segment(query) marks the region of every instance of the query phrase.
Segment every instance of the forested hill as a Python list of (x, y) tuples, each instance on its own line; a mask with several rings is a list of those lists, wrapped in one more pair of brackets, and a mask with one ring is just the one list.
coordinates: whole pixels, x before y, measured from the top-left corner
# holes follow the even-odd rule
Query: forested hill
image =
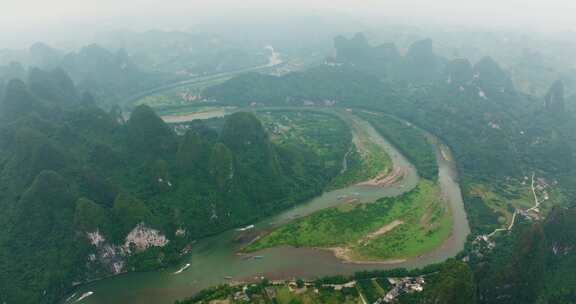
[[(449, 61), (434, 54), (430, 40), (416, 42), (405, 56), (383, 56), (391, 46), (383, 47), (371, 47), (360, 34), (351, 39), (336, 38), (337, 57), (322, 66), (280, 77), (255, 74), (240, 76), (225, 83), (205, 90), (207, 97), (228, 103), (246, 105), (317, 105), (354, 106), (381, 110), (407, 119), (443, 138), (455, 152), (464, 177), (496, 182), (512, 178), (520, 178), (537, 169), (557, 178), (565, 185), (565, 190), (571, 191), (570, 183), (576, 183), (569, 171), (576, 160), (571, 153), (576, 147), (576, 141), (571, 131), (575, 120), (572, 114), (564, 111), (561, 84), (555, 84), (549, 96), (528, 96), (517, 92), (507, 72), (488, 56), (473, 65), (466, 58)], [(415, 62), (419, 62), (418, 69), (431, 76), (408, 75)], [(386, 71), (393, 71), (392, 65), (408, 74), (404, 75)], [(562, 170), (559, 166), (560, 162), (567, 164)]]
[(446, 59), (436, 56), (433, 51), (433, 42), (429, 39), (418, 41), (411, 45), (403, 57), (394, 44), (390, 43), (376, 46), (371, 46), (365, 36), (361, 33), (358, 33), (350, 39), (340, 36), (335, 38), (334, 43), (337, 53), (334, 59), (336, 63), (350, 65), (369, 72), (384, 78), (420, 82), (438, 80), (447, 63)]
[(32, 70), (27, 81), (11, 80), (7, 85), (5, 95), (0, 104), (0, 210), (0, 303), (53, 303), (75, 284), (103, 276), (127, 271), (153, 269), (173, 262), (189, 249), (188, 245), (195, 239), (252, 222), (259, 218), (321, 192), (335, 174), (335, 170), (325, 170), (324, 163), (317, 155), (303, 147), (278, 146), (272, 143), (260, 122), (252, 113), (236, 113), (227, 118), (220, 132), (199, 124), (189, 125), (185, 135), (179, 136), (147, 106), (136, 107), (126, 122), (116, 109), (106, 112), (95, 106), (90, 94), (80, 94), (66, 73), (60, 70), (48, 71)]
[(38, 68), (46, 71), (55, 69), (65, 71), (80, 89), (90, 90), (97, 100), (108, 107), (121, 102), (127, 97), (153, 87), (184, 78), (172, 73), (161, 72), (143, 67), (135, 62), (133, 57), (129, 55), (124, 49), (113, 50), (105, 48), (97, 44), (91, 44), (73, 52), (67, 52), (53, 48), (43, 43), (35, 43), (28, 50), (23, 52), (26, 56), (20, 57), (21, 62), (13, 61), (5, 65), (0, 65), (0, 94), (8, 81), (14, 78), (24, 79), (28, 77), (27, 72)]
[(576, 296), (576, 277), (573, 271), (576, 266), (576, 213), (574, 209), (558, 209), (552, 211), (547, 220), (541, 223), (521, 223), (512, 236), (499, 244), (486, 258), (478, 263), (473, 261), (480, 294), (481, 303), (555, 303), (573, 303)]
[[(450, 146), (456, 159), (465, 206), (473, 234), (462, 256), (476, 257), (474, 236), (486, 236), (498, 228), (509, 227), (512, 220), (527, 222), (511, 234), (505, 232), (495, 233), (496, 249), (491, 253), (482, 252), (479, 261), (474, 262), (481, 303), (570, 303), (574, 298), (574, 275), (565, 272), (562, 268), (572, 264), (576, 253), (572, 250), (561, 250), (550, 241), (556, 237), (567, 238), (574, 232), (569, 223), (576, 203), (576, 116), (565, 105), (566, 100), (562, 82), (551, 83), (549, 92), (544, 96), (528, 96), (516, 90), (508, 72), (492, 59), (486, 57), (473, 64), (466, 59), (447, 60), (435, 54), (431, 40), (417, 41), (405, 55), (398, 55), (393, 45), (371, 46), (361, 34), (348, 39), (339, 36), (334, 43), (338, 54), (323, 65), (306, 71), (278, 77), (254, 74), (242, 76), (206, 90), (205, 94), (219, 101), (247, 105), (275, 105), (336, 106), (362, 108), (396, 115), (433, 133)], [(519, 212), (534, 206), (538, 215)], [(536, 282), (539, 274), (551, 279), (546, 282)], [(554, 302), (555, 295), (561, 295), (561, 300)], [(533, 296), (518, 296), (529, 291)], [(554, 228), (554, 233), (540, 231)], [(519, 255), (524, 262), (516, 262)]]

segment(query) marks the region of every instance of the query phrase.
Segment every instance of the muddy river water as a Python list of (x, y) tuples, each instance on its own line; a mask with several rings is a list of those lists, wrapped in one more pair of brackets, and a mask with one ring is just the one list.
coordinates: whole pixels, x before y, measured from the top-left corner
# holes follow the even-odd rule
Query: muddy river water
[[(413, 165), (395, 148), (374, 130), (370, 124), (351, 114), (343, 111), (338, 114), (347, 121), (358, 125), (366, 132), (371, 140), (384, 148), (392, 158), (395, 167), (399, 167), (406, 171), (404, 178), (398, 183), (384, 187), (352, 186), (327, 192), (311, 200), (255, 224), (249, 232), (231, 230), (215, 236), (202, 239), (195, 243), (190, 255), (180, 265), (161, 271), (125, 274), (84, 285), (75, 291), (77, 295), (94, 292), (80, 302), (88, 304), (123, 304), (127, 303), (154, 304), (172, 303), (176, 300), (185, 298), (206, 287), (232, 281), (249, 280), (261, 276), (273, 279), (279, 279), (297, 277), (311, 278), (319, 276), (342, 274), (350, 274), (362, 270), (404, 267), (410, 268), (423, 266), (442, 261), (457, 254), (463, 248), (469, 229), (459, 185), (457, 179), (455, 165), (449, 149), (438, 140), (430, 135), (437, 151), (437, 160), (439, 167), (439, 184), (443, 195), (453, 214), (453, 228), (451, 236), (442, 246), (423, 255), (400, 263), (358, 264), (345, 263), (339, 260), (330, 252), (314, 249), (284, 247), (268, 249), (255, 253), (252, 258), (235, 254), (246, 243), (238, 242), (238, 235), (249, 233), (256, 233), (287, 222), (325, 208), (333, 207), (353, 198), (361, 202), (370, 202), (382, 197), (390, 197), (397, 196), (412, 189), (417, 185), (419, 177)], [(179, 269), (188, 264), (185, 270), (175, 274)]]

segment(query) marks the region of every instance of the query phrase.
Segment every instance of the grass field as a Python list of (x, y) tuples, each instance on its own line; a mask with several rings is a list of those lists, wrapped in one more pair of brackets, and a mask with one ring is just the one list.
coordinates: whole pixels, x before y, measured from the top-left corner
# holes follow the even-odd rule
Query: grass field
[(417, 169), (420, 176), (430, 180), (435, 180), (438, 175), (438, 166), (436, 160), (436, 153), (434, 147), (429, 141), (424, 133), (410, 123), (401, 121), (387, 116), (366, 112), (359, 111), (356, 114), (363, 119), (371, 123), (374, 128), (385, 138), (390, 142), (404, 155), (414, 164)]
[(347, 249), (352, 260), (381, 260), (414, 257), (441, 245), (444, 240), (449, 237), (452, 223), (452, 218), (448, 207), (445, 202), (440, 199), (439, 187), (433, 182), (422, 180), (414, 190), (395, 198), (383, 198), (373, 203), (352, 205), (345, 205), (335, 208), (323, 210), (301, 219), (296, 220), (280, 227), (249, 245), (244, 250), (249, 252), (277, 246), (286, 245), (297, 247), (319, 247), (328, 248), (339, 247)]
[(385, 294), (384, 290), (379, 286), (377, 282), (371, 279), (366, 279), (357, 281), (357, 287), (358, 291), (362, 294), (365, 300), (369, 303), (374, 303), (379, 298), (384, 296)]
[(264, 285), (257, 283), (235, 286), (223, 285), (204, 290), (192, 299), (184, 303), (200, 303), (223, 304), (243, 304), (247, 303), (264, 304), (361, 304), (359, 292), (357, 287), (349, 287), (339, 290), (329, 287), (315, 287), (310, 285), (306, 286), (298, 287), (285, 282), (278, 285)]
[(348, 169), (334, 179), (330, 188), (333, 189), (342, 188), (354, 184), (368, 180), (375, 177), (382, 172), (388, 172), (393, 168), (392, 160), (382, 147), (372, 141), (364, 129), (352, 120), (352, 126), (355, 135), (353, 139), (354, 143), (350, 150), (346, 159)]

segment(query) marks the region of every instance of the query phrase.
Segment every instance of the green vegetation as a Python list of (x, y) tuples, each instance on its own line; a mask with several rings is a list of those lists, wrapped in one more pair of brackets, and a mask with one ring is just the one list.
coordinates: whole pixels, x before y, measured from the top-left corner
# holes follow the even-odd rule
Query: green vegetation
[(345, 161), (347, 162), (346, 167), (346, 171), (342, 172), (332, 183), (331, 188), (339, 188), (365, 181), (376, 177), (380, 175), (382, 176), (388, 173), (392, 170), (392, 161), (390, 157), (382, 147), (373, 141), (367, 133), (365, 129), (358, 125), (359, 122), (349, 117), (351, 121), (355, 135), (353, 140), (354, 144), (350, 149)]
[[(331, 175), (336, 175), (328, 189), (336, 189), (367, 180), (390, 171), (392, 167), (391, 159), (381, 146), (373, 142), (363, 127), (359, 126), (359, 122), (349, 117), (345, 118), (352, 124), (353, 132), (351, 133), (346, 122), (335, 113), (328, 111), (300, 110), (274, 110), (268, 111), (262, 110), (256, 112), (272, 136), (271, 140), (282, 146), (302, 146), (307, 147), (326, 160), (325, 166), (331, 169)], [(341, 163), (344, 158), (345, 164)], [(345, 154), (340, 153), (347, 150)], [(343, 138), (343, 134), (348, 135)]]
[(426, 179), (435, 180), (438, 175), (438, 165), (436, 159), (436, 155), (434, 147), (430, 143), (425, 134), (414, 126), (409, 123), (400, 121), (390, 117), (377, 113), (362, 111), (358, 111), (356, 114), (367, 121), (371, 123), (378, 132), (398, 149), (402, 154), (406, 156), (417, 169), (420, 176)]
[[(468, 202), (467, 207), (467, 211), (471, 216), (471, 220), (475, 221), (473, 226), (478, 232), (486, 234), (503, 225), (509, 225), (516, 208), (528, 209), (534, 205), (534, 200), (529, 185), (512, 188), (513, 183), (503, 185), (498, 189), (492, 190), (483, 184), (468, 184), (465, 193)], [(514, 184), (520, 185), (520, 182)]]
[(576, 279), (573, 272), (576, 262), (576, 258), (573, 249), (576, 244), (576, 214), (574, 209), (555, 208), (544, 222), (532, 222), (520, 221), (510, 237), (500, 239), (497, 247), (485, 259), (471, 260), (478, 283), (482, 303), (539, 303), (543, 301), (550, 303), (571, 303), (576, 295)]
[[(438, 137), (450, 147), (458, 167), (460, 183), (463, 187), (466, 206), (474, 232), (483, 231), (496, 226), (490, 213), (496, 213), (496, 222), (500, 216), (510, 220), (509, 214), (498, 214), (505, 210), (526, 204), (524, 198), (527, 193), (518, 193), (511, 199), (510, 193), (524, 188), (520, 185), (522, 178), (536, 172), (550, 181), (559, 182), (551, 191), (554, 195), (546, 206), (565, 204), (576, 197), (576, 185), (574, 160), (569, 151), (576, 149), (573, 114), (556, 110), (562, 105), (542, 109), (539, 97), (528, 97), (517, 92), (509, 76), (495, 61), (487, 57), (473, 65), (466, 58), (450, 61), (436, 55), (429, 39), (413, 43), (404, 57), (396, 53), (394, 45), (371, 46), (361, 34), (350, 39), (338, 38), (336, 43), (338, 67), (326, 66), (274, 78), (261, 75), (243, 75), (206, 91), (207, 96), (219, 101), (237, 105), (247, 104), (251, 100), (264, 104), (285, 105), (303, 104), (312, 101), (317, 105), (324, 105), (325, 100), (334, 101), (338, 106), (359, 108), (372, 112), (382, 112), (402, 118)], [(416, 129), (389, 119), (377, 119), (364, 112), (364, 118), (371, 121), (377, 129), (394, 143), (418, 168), (422, 176), (434, 177), (437, 168), (428, 160), (435, 156)], [(471, 206), (470, 198), (478, 197), (473, 193), (465, 193), (480, 185), (505, 200), (505, 208), (496, 208), (487, 201), (475, 200), (476, 205)], [(563, 102), (556, 84), (550, 94)], [(322, 85), (309, 86), (310, 83)]]
[[(423, 269), (406, 270), (402, 269), (382, 271), (362, 272), (357, 273), (350, 277), (341, 276), (320, 278), (313, 281), (303, 282), (301, 286), (296, 283), (302, 280), (292, 281), (277, 281), (272, 284), (266, 279), (259, 282), (236, 286), (224, 285), (204, 290), (193, 297), (186, 300), (176, 302), (176, 304), (209, 303), (260, 303), (264, 304), (275, 303), (321, 303), (336, 304), (361, 303), (363, 299), (369, 303), (373, 303), (382, 298), (392, 287), (387, 278), (396, 278), (424, 276), (425, 282), (423, 292), (404, 292), (396, 299), (398, 303), (445, 303), (449, 304), (470, 303), (475, 303), (475, 297), (474, 280), (470, 269), (464, 262), (449, 260), (444, 263), (429, 266)], [(347, 286), (337, 286), (333, 285), (352, 284)]]
[(391, 287), (391, 285), (388, 279), (387, 278), (379, 277), (381, 278), (376, 278), (374, 279), (377, 284), (377, 286), (381, 291), (385, 293), (389, 291)]
[[(147, 106), (138, 106), (126, 124), (117, 105), (108, 113), (94, 106), (97, 102), (108, 105), (172, 87), (174, 82), (196, 75), (239, 69), (266, 63), (265, 55), (249, 47), (241, 49), (181, 32), (165, 33), (155, 32), (128, 35), (118, 38), (132, 49), (130, 55), (117, 44), (108, 48), (93, 44), (66, 55), (39, 42), (22, 55), (32, 59), (25, 65), (14, 63), (0, 68), (0, 228), (0, 303), (53, 303), (75, 283), (98, 278), (112, 273), (113, 261), (102, 259), (100, 241), (111, 246), (124, 246), (126, 234), (141, 223), (171, 240), (167, 245), (116, 257), (126, 263), (125, 270), (150, 270), (170, 264), (181, 256), (182, 250), (193, 240), (254, 221), (317, 194), (327, 188), (349, 184), (374, 175), (390, 165), (380, 148), (365, 142), (351, 148), (339, 122), (323, 117), (304, 118), (271, 139), (264, 129), (274, 132), (274, 124), (267, 122), (265, 129), (254, 115), (241, 112), (221, 121), (218, 131), (202, 124), (188, 124), (188, 133), (180, 137)], [(563, 84), (557, 81), (543, 98), (517, 91), (510, 75), (488, 56), (473, 64), (465, 59), (449, 60), (435, 54), (431, 39), (414, 42), (402, 55), (392, 43), (372, 47), (360, 33), (350, 39), (339, 37), (334, 41), (337, 52), (333, 64), (279, 77), (252, 73), (221, 83), (224, 77), (159, 94), (142, 101), (159, 106), (168, 113), (174, 110), (165, 104), (189, 104), (202, 89), (202, 98), (232, 105), (333, 105), (386, 113), (405, 119), (441, 138), (453, 151), (473, 234), (484, 234), (510, 223), (514, 209), (531, 206), (532, 201), (525, 177), (534, 174), (547, 184), (545, 199), (537, 220), (519, 215), (513, 231), (495, 236), (496, 247), (478, 254), (471, 241), (461, 255), (470, 263), (450, 261), (426, 272), (428, 285), (423, 293), (402, 296), (400, 303), (572, 303), (576, 297), (574, 202), (576, 198), (576, 118), (564, 103)], [(351, 251), (354, 258), (388, 258), (414, 256), (439, 245), (448, 235), (451, 220), (433, 184), (437, 170), (432, 149), (416, 128), (364, 112), (363, 116), (410, 158), (426, 180), (416, 190), (398, 198), (326, 210), (281, 227), (253, 245), (253, 250), (283, 244), (298, 246), (339, 246)], [(399, 270), (356, 274), (360, 285), (352, 290), (291, 293), (284, 287), (276, 288), (277, 297), (270, 296), (263, 283), (250, 286), (247, 293), (250, 302), (336, 303), (357, 301), (359, 292), (372, 301), (385, 290), (383, 275), (405, 276), (416, 272)], [(495, 53), (506, 54), (513, 74), (524, 74), (535, 80), (539, 90), (558, 76), (558, 68), (546, 66), (547, 58), (514, 41), (507, 32), (509, 45), (520, 45), (521, 57), (498, 49)], [(200, 293), (199, 301), (229, 298), (235, 287), (225, 286)], [(348, 152), (346, 173), (335, 179), (342, 157)], [(398, 219), (402, 223), (375, 237), (374, 232)], [(478, 50), (487, 50), (482, 46), (462, 49), (478, 58)], [(196, 40), (205, 45), (202, 52), (190, 51)], [(41, 66), (51, 71), (31, 68), (27, 76), (24, 66)], [(88, 232), (104, 236), (89, 242)], [(521, 88), (533, 85), (521, 80)]]
[(346, 257), (352, 259), (387, 259), (413, 257), (437, 247), (449, 236), (451, 227), (451, 216), (448, 208), (440, 198), (438, 187), (431, 182), (422, 181), (415, 190), (396, 198), (383, 198), (373, 203), (345, 205), (335, 208), (323, 210), (301, 219), (296, 220), (274, 230), (269, 234), (259, 239), (244, 249), (249, 252), (282, 245), (288, 245), (298, 247), (340, 247), (347, 251)]
[[(265, 76), (246, 75), (206, 91), (217, 100), (234, 104), (244, 104), (252, 99), (265, 104), (298, 104), (311, 100), (320, 105), (322, 100), (334, 100), (339, 106), (360, 108), (373, 112), (384, 112), (407, 120), (437, 136), (451, 148), (457, 165), (466, 209), (473, 234), (488, 233), (509, 223), (515, 208), (525, 208), (534, 202), (524, 178), (535, 173), (537, 177), (543, 177), (550, 186), (547, 190), (549, 198), (542, 206), (542, 213), (545, 217), (555, 205), (575, 206), (572, 202), (576, 197), (575, 159), (572, 152), (576, 149), (575, 122), (573, 113), (556, 110), (562, 108), (561, 104), (543, 108), (544, 100), (540, 97), (528, 97), (517, 92), (506, 72), (493, 59), (485, 58), (473, 65), (466, 60), (447, 61), (434, 54), (429, 42), (422, 42), (412, 47), (406, 56), (395, 56), (392, 48), (383, 46), (375, 47), (369, 46), (361, 35), (351, 39), (339, 40), (337, 46), (339, 67), (325, 67), (285, 76), (280, 79), (269, 79)], [(479, 286), (480, 292), (488, 294), (498, 291), (494, 296), (482, 296), (483, 303), (502, 303), (514, 297), (508, 288), (513, 281), (514, 290), (519, 292), (529, 286), (531, 293), (518, 298), (527, 303), (552, 300), (555, 292), (562, 294), (557, 303), (567, 302), (573, 291), (562, 283), (574, 280), (561, 270), (550, 270), (551, 276), (562, 277), (561, 281), (554, 281), (559, 287), (537, 287), (548, 284), (536, 284), (531, 281), (539, 277), (533, 273), (543, 272), (540, 260), (526, 262), (510, 271), (508, 267), (515, 255), (531, 252), (539, 253), (543, 246), (552, 251), (545, 242), (539, 242), (536, 228), (534, 243), (516, 247), (504, 245), (507, 249), (473, 264), (477, 282), (487, 282)], [(434, 172), (434, 168), (426, 168), (417, 160), (426, 158), (426, 149), (412, 149), (424, 142), (416, 137), (399, 138), (397, 131), (403, 126), (380, 119), (364, 118), (372, 122), (377, 130), (386, 135), (422, 172)], [(497, 244), (515, 239), (519, 236), (504, 234)], [(552, 94), (558, 102), (563, 102), (556, 84)], [(506, 256), (493, 268), (486, 266), (494, 263), (501, 255)], [(571, 252), (566, 254), (566, 267), (575, 253)], [(382, 49), (391, 50), (390, 57), (382, 56)], [(342, 81), (354, 76), (365, 81)], [(323, 84), (315, 87), (308, 87), (303, 82)], [(375, 76), (386, 81), (376, 81), (369, 76)], [(406, 72), (396, 73), (399, 66)], [(417, 65), (428, 67), (419, 71)], [(472, 246), (467, 246), (465, 256)], [(425, 62), (434, 64), (417, 64)]]
[(327, 101), (336, 101), (338, 106), (342, 100), (361, 100), (366, 103), (393, 96), (389, 86), (379, 81), (377, 77), (358, 72), (358, 70), (351, 67), (338, 67), (320, 66), (301, 72), (294, 72), (281, 77), (252, 73), (245, 74), (236, 77), (222, 84), (207, 88), (204, 92), (204, 96), (209, 99), (229, 104), (247, 106), (254, 102), (263, 105), (301, 106), (309, 102), (313, 102), (318, 105), (325, 105)]
[(424, 303), (440, 303), (453, 304), (466, 303), (472, 304), (477, 303), (473, 273), (469, 267), (464, 263), (455, 261), (449, 261), (444, 264), (439, 272), (429, 274), (425, 277), (426, 283), (423, 292), (417, 293), (410, 293), (404, 294), (398, 297), (398, 302), (403, 304)]
[[(366, 174), (369, 172), (373, 174), (374, 170), (370, 170), (366, 167), (366, 163), (358, 151), (355, 145), (351, 145), (349, 149), (345, 155), (345, 170), (335, 177), (332, 181), (328, 189), (336, 189), (348, 186), (360, 182), (365, 181), (369, 178), (375, 176), (371, 174)], [(371, 154), (369, 154), (363, 154), (367, 156)], [(385, 157), (389, 157), (386, 154)]]
[(357, 287), (359, 291), (363, 296), (365, 300), (369, 303), (373, 303), (379, 298), (383, 296), (384, 296), (384, 294), (381, 290), (378, 285), (378, 283), (371, 279), (364, 279), (362, 280), (358, 280), (357, 283)]
[[(321, 116), (304, 118), (295, 128), (300, 130), (304, 140), (281, 144), (270, 140), (269, 135), (254, 114), (243, 112), (232, 114), (222, 121), (222, 127), (216, 131), (201, 123), (186, 125), (187, 132), (180, 137), (148, 106), (137, 106), (126, 123), (116, 108), (108, 114), (90, 102), (81, 103), (75, 100), (75, 89), (67, 77), (60, 70), (48, 74), (34, 69), (34, 87), (16, 79), (8, 84), (5, 98), (0, 104), (0, 207), (5, 211), (0, 216), (0, 246), (0, 302), (21, 303), (55, 302), (71, 288), (72, 282), (82, 282), (118, 272), (114, 263), (119, 260), (125, 263), (121, 271), (151, 270), (167, 266), (181, 258), (183, 249), (196, 239), (252, 222), (314, 196), (323, 191), (338, 173), (340, 163), (335, 161), (346, 153), (350, 136), (345, 124), (334, 116), (324, 116), (316, 122), (330, 127), (318, 130), (305, 130)], [(145, 250), (126, 243), (126, 235), (141, 224), (150, 233), (157, 233), (168, 240), (168, 244), (152, 244)], [(111, 259), (103, 248), (109, 245), (114, 252)], [(91, 242), (87, 233), (98, 234)]]
[[(135, 62), (133, 57), (129, 55), (125, 49), (117, 48), (110, 49), (98, 44), (87, 45), (74, 52), (66, 52), (54, 49), (44, 43), (36, 43), (29, 49), (39, 62), (32, 65), (45, 69), (51, 69), (56, 68), (61, 69), (67, 73), (77, 86), (84, 90), (89, 90), (100, 104), (111, 106), (115, 104), (124, 102), (126, 98), (143, 90), (169, 82), (177, 81), (181, 76), (143, 68)], [(42, 77), (29, 77), (31, 89), (36, 84), (45, 88), (47, 84), (54, 80), (40, 75)], [(44, 78), (44, 81), (36, 81)]]
[[(244, 39), (238, 40), (206, 33), (200, 34), (183, 31), (162, 31), (154, 30), (142, 32), (121, 31), (102, 39), (95, 43), (81, 47), (75, 51), (54, 48), (42, 42), (34, 43), (28, 50), (19, 50), (16, 57), (2, 53), (2, 60), (0, 64), (0, 93), (3, 93), (4, 84), (13, 78), (25, 79), (27, 75), (23, 66), (36, 67), (47, 70), (56, 68), (60, 71), (65, 71), (81, 90), (89, 90), (95, 101), (108, 107), (120, 104), (130, 109), (134, 106), (133, 102), (144, 92), (151, 93), (168, 89), (175, 83), (195, 78), (197, 83), (188, 85), (191, 90), (204, 86), (214, 84), (231, 77), (241, 71), (248, 71), (255, 67), (266, 65), (270, 54), (259, 44), (244, 43)], [(61, 80), (54, 73), (45, 71), (45, 75), (29, 76), (31, 86), (46, 87), (46, 84)], [(151, 103), (157, 104), (156, 99), (166, 96), (166, 102), (175, 103), (181, 98), (175, 94), (165, 95), (161, 93), (151, 99)], [(22, 59), (20, 63), (10, 61)], [(173, 98), (170, 102), (167, 98)]]
[(342, 291), (334, 291), (320, 288), (318, 294), (309, 288), (303, 293), (297, 294), (285, 287), (278, 289), (276, 299), (278, 303), (286, 304), (309, 303), (346, 304), (358, 303), (358, 295), (353, 291), (348, 290)]
[(166, 90), (162, 90), (157, 93), (149, 95), (135, 101), (134, 106), (145, 104), (152, 107), (157, 108), (177, 106), (199, 106), (197, 105), (193, 104), (203, 100), (202, 93), (203, 90), (211, 86), (221, 84), (233, 77), (231, 76), (224, 76), (220, 77), (203, 77), (207, 80), (201, 80), (204, 78), (199, 78), (198, 82), (193, 83), (184, 86)]
[(356, 288), (347, 288), (337, 291), (332, 288), (321, 287), (316, 290), (312, 286), (302, 287), (295, 286), (295, 284), (284, 284), (272, 285), (266, 281), (246, 285), (246, 292), (242, 291), (242, 287), (231, 287), (226, 285), (205, 290), (190, 299), (182, 301), (177, 301), (176, 304), (202, 303), (208, 303), (211, 301), (224, 301), (221, 303), (235, 303), (284, 304), (357, 304), (360, 300), (359, 295)]
[(342, 168), (342, 160), (352, 141), (352, 135), (347, 124), (335, 115), (323, 112), (307, 110), (272, 110), (270, 111), (257, 111), (255, 113), (271, 136), (271, 141), (281, 147), (300, 147), (311, 151), (323, 160), (327, 176), (337, 176)]

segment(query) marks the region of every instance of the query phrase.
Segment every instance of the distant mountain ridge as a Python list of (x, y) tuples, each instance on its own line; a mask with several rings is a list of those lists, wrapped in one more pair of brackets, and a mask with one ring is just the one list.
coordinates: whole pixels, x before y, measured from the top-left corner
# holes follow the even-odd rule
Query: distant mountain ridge
[[(572, 247), (573, 215), (576, 204), (576, 121), (573, 109), (566, 108), (562, 82), (554, 82), (546, 96), (525, 94), (517, 90), (508, 72), (490, 57), (484, 57), (473, 65), (466, 59), (447, 60), (434, 55), (430, 40), (416, 42), (403, 57), (379, 56), (379, 48), (370, 46), (365, 37), (359, 34), (349, 39), (340, 37), (335, 40), (336, 56), (326, 61), (324, 65), (281, 77), (251, 74), (241, 76), (205, 91), (205, 95), (221, 102), (237, 105), (265, 106), (269, 105), (336, 106), (358, 110), (379, 111), (403, 118), (441, 138), (453, 151), (465, 206), (473, 236), (487, 237), (488, 251), (477, 254), (478, 241), (471, 237), (460, 257), (474, 269), (479, 303), (573, 303), (576, 277), (572, 271), (576, 253)], [(540, 201), (536, 216), (527, 214), (525, 206), (532, 205)], [(504, 231), (511, 221), (516, 221), (511, 232)], [(531, 183), (530, 176), (536, 176), (536, 181)], [(538, 198), (535, 191), (543, 191)]]

